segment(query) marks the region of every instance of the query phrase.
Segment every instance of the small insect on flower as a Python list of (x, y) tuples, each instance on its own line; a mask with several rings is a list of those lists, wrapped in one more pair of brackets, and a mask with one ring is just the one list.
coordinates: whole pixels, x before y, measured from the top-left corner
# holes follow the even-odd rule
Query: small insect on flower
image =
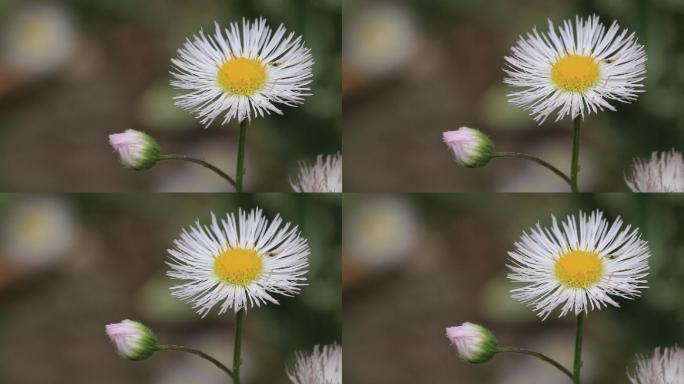
[(201, 31), (178, 50), (178, 57), (172, 60), (173, 68), (171, 86), (189, 92), (175, 97), (178, 106), (195, 114), (205, 126), (209, 126), (214, 120), (223, 114), (223, 125), (234, 119), (241, 121), (272, 113), (283, 114), (277, 105), (295, 106), (303, 103), (304, 97), (309, 95), (314, 60), (309, 49), (305, 47), (301, 36), (295, 37), (294, 33), (287, 34), (282, 24), (273, 32), (264, 19), (260, 18), (252, 22), (243, 19), (241, 30), (236, 22), (223, 30), (215, 23), (215, 34), (207, 36)]
[(684, 349), (675, 346), (671, 348), (656, 348), (653, 355), (649, 357), (641, 355), (637, 355), (637, 365), (636, 370), (633, 374), (629, 374), (629, 379), (632, 384), (680, 384), (684, 383)]
[(315, 346), (311, 355), (298, 354), (293, 369), (288, 371), (287, 376), (293, 384), (342, 384), (342, 347), (336, 344), (321, 347)]
[(507, 75), (504, 82), (521, 90), (509, 94), (510, 103), (529, 111), (540, 124), (552, 113), (558, 109), (557, 121), (568, 115), (572, 118), (606, 109), (615, 111), (611, 101), (628, 102), (634, 101), (642, 90), (646, 71), (645, 64), (647, 59), (644, 46), (638, 43), (634, 34), (620, 28), (616, 21), (607, 30), (596, 15), (584, 20), (577, 16), (574, 29), (569, 19), (557, 30), (549, 20), (549, 32), (540, 34), (535, 29), (524, 38), (520, 37), (512, 50), (511, 56), (504, 57), (507, 65), (504, 70)]
[(266, 303), (279, 304), (274, 294), (289, 296), (299, 293), (301, 286), (305, 284), (305, 275), (308, 270), (308, 256), (310, 252), (307, 240), (302, 237), (297, 227), (283, 222), (279, 216), (269, 222), (262, 214), (262, 210), (257, 208), (247, 213), (240, 209), (237, 220), (234, 214), (229, 214), (219, 222), (213, 214), (211, 226), (201, 225), (198, 220), (194, 226), (183, 230), (179, 239), (174, 241), (174, 248), (169, 250), (168, 276), (185, 282), (171, 288), (173, 296), (191, 304), (203, 318), (215, 306), (220, 306), (219, 315), (232, 308), (235, 312)]
[(617, 218), (612, 224), (603, 218), (603, 213), (597, 210), (588, 216), (580, 211), (578, 220), (571, 215), (559, 226), (554, 216), (551, 228), (542, 228), (539, 224), (528, 233), (524, 232), (520, 241), (514, 244), (515, 250), (509, 253), (510, 259), (508, 279), (526, 285), (512, 290), (514, 299), (527, 304), (544, 319), (557, 307), (561, 308), (560, 317), (571, 311), (577, 314), (609, 306), (620, 307), (613, 297), (632, 298), (638, 297), (642, 289), (646, 288), (646, 277), (648, 273), (650, 252), (646, 241), (642, 240), (637, 229), (633, 229), (628, 225), (624, 227), (621, 219)]
[(494, 157), (495, 149), (493, 142), (484, 134), (479, 130), (467, 127), (462, 127), (457, 130), (443, 132), (443, 141), (453, 153), (455, 159), (458, 164), (471, 168), (480, 167), (484, 166)]
[(106, 326), (106, 333), (112, 342), (116, 345), (119, 355), (125, 359), (134, 360), (143, 360), (148, 358), (155, 352), (159, 350), (159, 346), (155, 335), (148, 327), (141, 323), (129, 320), (124, 320), (119, 323), (110, 324)]
[(680, 153), (673, 150), (669, 152), (652, 152), (650, 160), (643, 162), (639, 159), (635, 159), (632, 174), (624, 179), (632, 192), (684, 192), (684, 161)]
[(338, 153), (335, 155), (318, 155), (314, 164), (310, 164), (305, 162), (300, 162), (297, 176), (294, 180), (290, 180), (291, 186), (295, 192), (342, 192), (342, 155)]
[(452, 344), (457, 350), (460, 358), (471, 363), (483, 363), (491, 359), (499, 350), (497, 339), (489, 330), (477, 324), (467, 322), (457, 326), (450, 327), (446, 329), (446, 336)]
[(121, 133), (111, 134), (109, 137), (110, 144), (117, 154), (123, 166), (134, 170), (146, 170), (152, 168), (161, 158), (160, 149), (156, 141), (150, 136), (145, 133), (131, 129), (129, 129)]

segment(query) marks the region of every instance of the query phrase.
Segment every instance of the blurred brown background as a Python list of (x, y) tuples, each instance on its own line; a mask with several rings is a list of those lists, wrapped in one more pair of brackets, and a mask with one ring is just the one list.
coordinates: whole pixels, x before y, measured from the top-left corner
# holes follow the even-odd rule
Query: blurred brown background
[(183, 345), (206, 351), (224, 362), (232, 361), (233, 315), (216, 316), (216, 310), (202, 320), (188, 305), (172, 297), (168, 288), (175, 283), (166, 276), (166, 251), (180, 232), (198, 219), (206, 224), (212, 211), (218, 215), (259, 206), (270, 219), (279, 213), (284, 220), (300, 227), (311, 248), (310, 265), (306, 286), (298, 296), (279, 298), (280, 304), (251, 309), (245, 317), (243, 335), (243, 383), (287, 383), (286, 368), (292, 366), (295, 351), (311, 351), (314, 345), (341, 342), (340, 222), (341, 210), (339, 197), (320, 195), (271, 194), (247, 195), (106, 194), (68, 195), (4, 195), (0, 197), (0, 383), (23, 384), (143, 384), (227, 383), (227, 378), (220, 370), (195, 356), (171, 352), (160, 352), (143, 362), (126, 361), (118, 357), (104, 330), (104, 326), (127, 318), (144, 322), (157, 333), (161, 343)]
[(189, 113), (174, 106), (172, 97), (180, 92), (169, 86), (171, 59), (186, 39), (203, 30), (213, 30), (214, 20), (225, 26), (229, 23), (264, 16), (273, 29), (283, 22), (287, 30), (303, 36), (315, 59), (312, 94), (300, 108), (284, 107), (284, 115), (254, 119), (247, 130), (246, 189), (260, 191), (290, 191), (289, 178), (296, 170), (297, 161), (314, 159), (318, 153), (333, 154), (341, 149), (340, 125), (341, 111), (340, 93), (341, 17), (341, 0), (243, 0), (235, 1), (201, 0), (191, 2), (171, 0), (67, 0), (57, 1), (3, 0), (0, 4), (0, 191), (152, 191), (203, 192), (232, 191), (230, 185), (204, 168), (188, 163), (162, 162), (149, 172), (135, 172), (121, 168), (108, 143), (108, 134), (131, 129), (145, 131), (157, 139), (165, 153), (177, 153), (204, 158), (232, 175), (235, 169), (237, 122), (227, 126), (213, 125), (205, 130)]
[(583, 383), (627, 383), (627, 369), (634, 369), (635, 353), (652, 353), (655, 346), (670, 346), (684, 343), (684, 303), (681, 299), (684, 281), (684, 197), (676, 196), (610, 194), (580, 195), (423, 194), (401, 195), (378, 195), (346, 194), (344, 200), (343, 254), (345, 383), (439, 383), (565, 384), (568, 378), (549, 365), (529, 356), (508, 354), (498, 355), (485, 364), (469, 364), (462, 361), (445, 336), (445, 328), (468, 321), (482, 324), (493, 332), (501, 345), (538, 350), (568, 366), (572, 366), (575, 328), (574, 316), (559, 318), (557, 311), (543, 322), (528, 308), (512, 299), (509, 291), (516, 286), (506, 278), (507, 253), (523, 233), (538, 222), (543, 226), (550, 225), (552, 213), (559, 219), (583, 210), (601, 209), (611, 221), (620, 215), (626, 224), (639, 227), (651, 250), (649, 285), (636, 300), (617, 300), (622, 307), (590, 312), (585, 326)]
[(540, 126), (525, 112), (508, 103), (505, 95), (513, 89), (503, 84), (504, 59), (519, 36), (528, 33), (535, 26), (541, 31), (547, 31), (547, 18), (557, 25), (564, 20), (596, 14), (608, 25), (614, 20), (637, 36), (640, 43), (645, 44), (648, 57), (645, 91), (632, 105), (616, 103), (617, 112), (604, 112), (586, 117), (582, 133), (580, 189), (586, 191), (627, 191), (623, 178), (635, 157), (649, 157), (652, 151), (676, 149), (684, 152), (684, 112), (682, 108), (684, 84), (684, 2), (677, 0), (587, 0), (561, 1), (529, 0), (377, 0), (371, 1), (345, 0), (343, 31), (343, 75), (345, 191), (517, 191), (540, 192), (568, 191), (562, 180), (538, 165), (515, 159), (495, 160), (485, 168), (473, 170), (458, 167), (442, 141), (441, 132), (464, 126), (478, 128), (490, 136), (499, 150), (524, 152), (537, 155), (569, 173), (572, 121), (567, 118), (557, 123), (550, 119)]

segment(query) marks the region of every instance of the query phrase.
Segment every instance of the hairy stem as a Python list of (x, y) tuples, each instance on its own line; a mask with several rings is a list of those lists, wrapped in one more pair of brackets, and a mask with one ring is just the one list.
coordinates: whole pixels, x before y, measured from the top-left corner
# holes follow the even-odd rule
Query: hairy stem
[(234, 180), (228, 175), (217, 167), (201, 159), (191, 157), (184, 155), (175, 155), (162, 155), (160, 160), (176, 160), (189, 162), (193, 163), (198, 164), (214, 172), (227, 181), (235, 188), (237, 189), (237, 185), (235, 180)]
[(581, 120), (581, 116), (579, 116), (574, 119), (573, 144), (572, 150), (571, 169), (571, 182), (572, 192), (576, 193), (579, 192), (578, 184), (579, 162), (580, 136)]
[(553, 359), (541, 353), (533, 351), (520, 348), (508, 347), (501, 347), (499, 353), (516, 353), (523, 354), (535, 357), (540, 359), (545, 362), (549, 363), (559, 370), (567, 376), (573, 381), (573, 374), (566, 368), (561, 364)]
[(245, 172), (244, 162), (245, 150), (246, 135), (247, 121), (243, 120), (244, 121), (240, 122), (239, 129), (238, 149), (236, 171), (236, 188), (237, 192), (243, 192), (243, 179)]
[(574, 366), (574, 371), (573, 369), (574, 377), (574, 384), (580, 384), (580, 375), (582, 363), (582, 342), (583, 334), (584, 316), (585, 318), (584, 312), (577, 315), (577, 325), (575, 345)]
[(201, 351), (186, 347), (182, 346), (174, 345), (159, 345), (159, 351), (176, 351), (188, 353), (193, 354), (202, 358), (210, 362), (223, 371), (232, 378), (233, 376), (231, 370), (216, 359), (209, 355)]
[(548, 169), (557, 175), (565, 181), (572, 189), (573, 185), (571, 179), (564, 173), (554, 166), (547, 162), (537, 157), (530, 155), (522, 153), (514, 152), (496, 152), (493, 156), (493, 158), (516, 158), (528, 160), (536, 163)]
[(244, 309), (240, 309), (236, 314), (235, 329), (234, 345), (233, 360), (233, 373), (234, 371), (233, 380), (234, 384), (240, 384), (240, 378), (241, 352), (242, 323), (243, 318), (244, 314)]

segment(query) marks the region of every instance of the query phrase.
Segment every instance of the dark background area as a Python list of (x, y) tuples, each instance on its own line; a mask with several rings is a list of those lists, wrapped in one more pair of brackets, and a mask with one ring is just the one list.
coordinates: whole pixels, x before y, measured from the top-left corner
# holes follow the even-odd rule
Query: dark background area
[(186, 303), (171, 297), (169, 288), (175, 282), (165, 276), (167, 251), (178, 234), (197, 220), (209, 222), (211, 210), (218, 215), (259, 206), (270, 219), (279, 213), (284, 220), (300, 227), (311, 248), (310, 265), (307, 281), (300, 294), (291, 298), (279, 296), (280, 305), (268, 305), (250, 309), (245, 318), (243, 332), (243, 383), (287, 383), (286, 368), (293, 365), (295, 351), (310, 352), (314, 345), (341, 342), (340, 222), (341, 210), (339, 197), (322, 195), (269, 194), (245, 195), (110, 194), (94, 195), (18, 195), (0, 194), (2, 240), (0, 250), (0, 383), (25, 384), (157, 383), (161, 384), (224, 383), (228, 380), (220, 370), (195, 356), (161, 351), (142, 363), (122, 360), (105, 334), (105, 325), (128, 318), (145, 323), (155, 331), (161, 343), (179, 344), (206, 351), (224, 362), (232, 362), (233, 312), (219, 316), (214, 311), (202, 320)]
[[(340, 123), (341, 117), (340, 84), (341, 28), (341, 5), (339, 0), (312, 1), (304, 0), (177, 1), (173, 0), (75, 0), (49, 1), (3, 0), (0, 4), (0, 134), (0, 191), (127, 191), (216, 192), (233, 190), (222, 179), (197, 165), (174, 162), (161, 162), (153, 170), (141, 173), (122, 169), (108, 143), (108, 134), (131, 129), (147, 132), (158, 140), (164, 153), (177, 153), (203, 158), (234, 175), (238, 122), (223, 126), (215, 124), (206, 129), (187, 112), (174, 106), (172, 97), (180, 92), (169, 86), (171, 61), (185, 40), (202, 30), (213, 30), (214, 20), (223, 26), (249, 18), (265, 17), (273, 29), (283, 22), (287, 30), (303, 36), (315, 59), (312, 95), (299, 107), (285, 107), (283, 116), (274, 115), (254, 119), (248, 130), (246, 189), (258, 191), (290, 191), (289, 176), (294, 174), (298, 160), (314, 160), (317, 154), (333, 154), (341, 149)], [(16, 19), (29, 20), (23, 27), (12, 28)], [(10, 47), (37, 47), (22, 54)]]
[(684, 111), (681, 107), (684, 84), (684, 2), (677, 0), (590, 0), (568, 1), (523, 0), (457, 1), (434, 0), (372, 1), (346, 0), (344, 12), (343, 101), (344, 111), (345, 191), (435, 192), (446, 191), (502, 191), (541, 192), (568, 191), (563, 181), (538, 165), (515, 159), (495, 160), (485, 168), (473, 170), (458, 167), (442, 140), (441, 132), (464, 126), (480, 129), (492, 138), (498, 150), (524, 152), (537, 155), (569, 173), (572, 121), (566, 118), (556, 124), (551, 118), (540, 126), (525, 112), (509, 103), (505, 95), (514, 89), (503, 84), (504, 59), (520, 35), (530, 32), (535, 25), (540, 32), (547, 31), (547, 18), (557, 25), (565, 20), (597, 14), (606, 26), (617, 20), (621, 27), (635, 33), (640, 43), (645, 45), (648, 59), (644, 93), (632, 104), (614, 103), (617, 112), (601, 112), (586, 117), (582, 130), (580, 189), (586, 191), (628, 191), (623, 178), (630, 168), (634, 157), (645, 158), (653, 151), (684, 150)]
[(627, 383), (627, 369), (634, 370), (635, 354), (652, 354), (655, 347), (684, 344), (684, 303), (681, 299), (684, 286), (684, 202), (683, 196), (610, 194), (580, 195), (539, 194), (533, 195), (457, 194), (367, 195), (349, 194), (344, 197), (344, 226), (343, 254), (345, 382), (392, 383), (448, 383), (563, 384), (569, 380), (549, 365), (529, 356), (508, 354), (498, 355), (485, 364), (469, 364), (462, 361), (445, 336), (445, 328), (468, 321), (482, 324), (493, 332), (501, 345), (538, 350), (572, 367), (576, 317), (570, 315), (559, 319), (557, 310), (543, 323), (530, 308), (513, 300), (509, 291), (517, 285), (506, 278), (508, 253), (523, 232), (539, 223), (548, 227), (553, 213), (560, 220), (579, 211), (602, 210), (611, 222), (620, 215), (626, 224), (638, 227), (651, 250), (649, 285), (636, 300), (617, 299), (621, 307), (590, 312), (585, 323), (583, 383)]

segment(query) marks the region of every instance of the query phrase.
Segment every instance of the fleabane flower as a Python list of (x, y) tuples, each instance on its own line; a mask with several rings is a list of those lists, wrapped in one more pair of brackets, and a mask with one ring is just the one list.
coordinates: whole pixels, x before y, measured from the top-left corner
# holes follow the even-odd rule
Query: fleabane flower
[(309, 355), (298, 353), (293, 369), (287, 372), (288, 377), (293, 384), (342, 384), (342, 347), (336, 344), (321, 347), (315, 346), (312, 353)]
[(156, 141), (150, 136), (145, 133), (131, 129), (129, 129), (121, 133), (111, 134), (109, 137), (109, 142), (117, 154), (121, 163), (124, 167), (136, 170), (146, 170), (152, 168), (161, 158), (160, 149)]
[(300, 161), (297, 175), (295, 179), (290, 181), (291, 186), (295, 192), (342, 192), (342, 155), (338, 153), (334, 155), (318, 155), (314, 164)]
[(301, 37), (287, 32), (282, 24), (274, 31), (266, 24), (266, 19), (260, 18), (250, 22), (243, 19), (241, 30), (237, 23), (231, 23), (228, 28), (222, 29), (215, 22), (215, 34), (206, 36), (203, 31), (187, 41), (178, 51), (178, 57), (172, 60), (173, 68), (171, 86), (189, 92), (175, 97), (176, 105), (193, 113), (206, 127), (223, 114), (223, 125), (234, 119), (241, 121), (273, 112), (282, 115), (279, 105), (295, 106), (303, 103), (305, 97), (309, 95), (313, 61), (310, 49), (306, 48)]
[(457, 350), (460, 358), (471, 363), (483, 363), (491, 359), (499, 350), (497, 339), (489, 330), (477, 324), (467, 322), (457, 326), (446, 328), (446, 336), (452, 344)]
[(493, 142), (484, 134), (479, 130), (467, 127), (462, 127), (456, 130), (443, 132), (442, 138), (445, 143), (452, 152), (457, 163), (463, 166), (472, 168), (485, 166), (492, 158), (495, 152), (495, 148)]
[(635, 159), (632, 174), (625, 178), (627, 184), (631, 191), (636, 192), (684, 192), (684, 161), (680, 153), (673, 150), (669, 152), (652, 152), (650, 160), (643, 162), (639, 159)]
[(580, 212), (577, 220), (572, 214), (560, 226), (553, 215), (551, 228), (542, 228), (539, 224), (528, 233), (524, 232), (520, 241), (516, 242), (514, 251), (509, 252), (508, 279), (525, 285), (512, 290), (513, 298), (528, 305), (544, 319), (556, 308), (560, 308), (562, 317), (569, 312), (576, 314), (609, 306), (620, 307), (615, 298), (636, 298), (646, 286), (645, 278), (648, 274), (650, 251), (646, 241), (642, 240), (637, 229), (632, 229), (630, 225), (624, 226), (619, 216), (612, 224), (603, 218), (603, 213), (597, 210), (589, 215)]
[(106, 326), (106, 334), (115, 345), (120, 356), (123, 358), (131, 360), (143, 360), (148, 358), (155, 352), (159, 350), (159, 346), (155, 335), (148, 327), (141, 323), (129, 320), (124, 320), (119, 323), (110, 324)]
[(175, 240), (173, 249), (167, 250), (170, 256), (168, 276), (185, 282), (171, 288), (172, 295), (190, 304), (203, 317), (215, 306), (219, 306), (219, 315), (232, 308), (234, 312), (267, 303), (279, 304), (276, 295), (292, 296), (300, 291), (300, 287), (305, 284), (305, 275), (308, 270), (308, 256), (310, 252), (307, 240), (302, 237), (297, 227), (284, 222), (278, 215), (271, 222), (262, 215), (262, 210), (257, 208), (247, 213), (240, 209), (237, 219), (234, 214), (228, 214), (219, 222), (213, 213), (211, 225), (201, 225), (198, 220), (194, 226), (183, 230), (179, 239)]
[(632, 384), (684, 384), (684, 349), (675, 346), (671, 348), (656, 348), (653, 355), (649, 357), (641, 355), (637, 355), (637, 365), (636, 370), (633, 374), (629, 374), (629, 379)]
[(558, 109), (557, 121), (568, 115), (572, 118), (606, 109), (615, 111), (612, 101), (633, 102), (642, 91), (645, 74), (646, 53), (643, 45), (639, 44), (634, 34), (620, 28), (616, 21), (608, 29), (600, 22), (598, 16), (592, 16), (584, 20), (576, 16), (574, 29), (571, 20), (566, 20), (557, 30), (549, 19), (549, 31), (541, 34), (535, 29), (525, 37), (520, 37), (512, 49), (511, 56), (506, 56), (505, 83), (521, 89), (508, 95), (510, 102), (530, 112), (535, 121), (542, 122), (552, 113)]

